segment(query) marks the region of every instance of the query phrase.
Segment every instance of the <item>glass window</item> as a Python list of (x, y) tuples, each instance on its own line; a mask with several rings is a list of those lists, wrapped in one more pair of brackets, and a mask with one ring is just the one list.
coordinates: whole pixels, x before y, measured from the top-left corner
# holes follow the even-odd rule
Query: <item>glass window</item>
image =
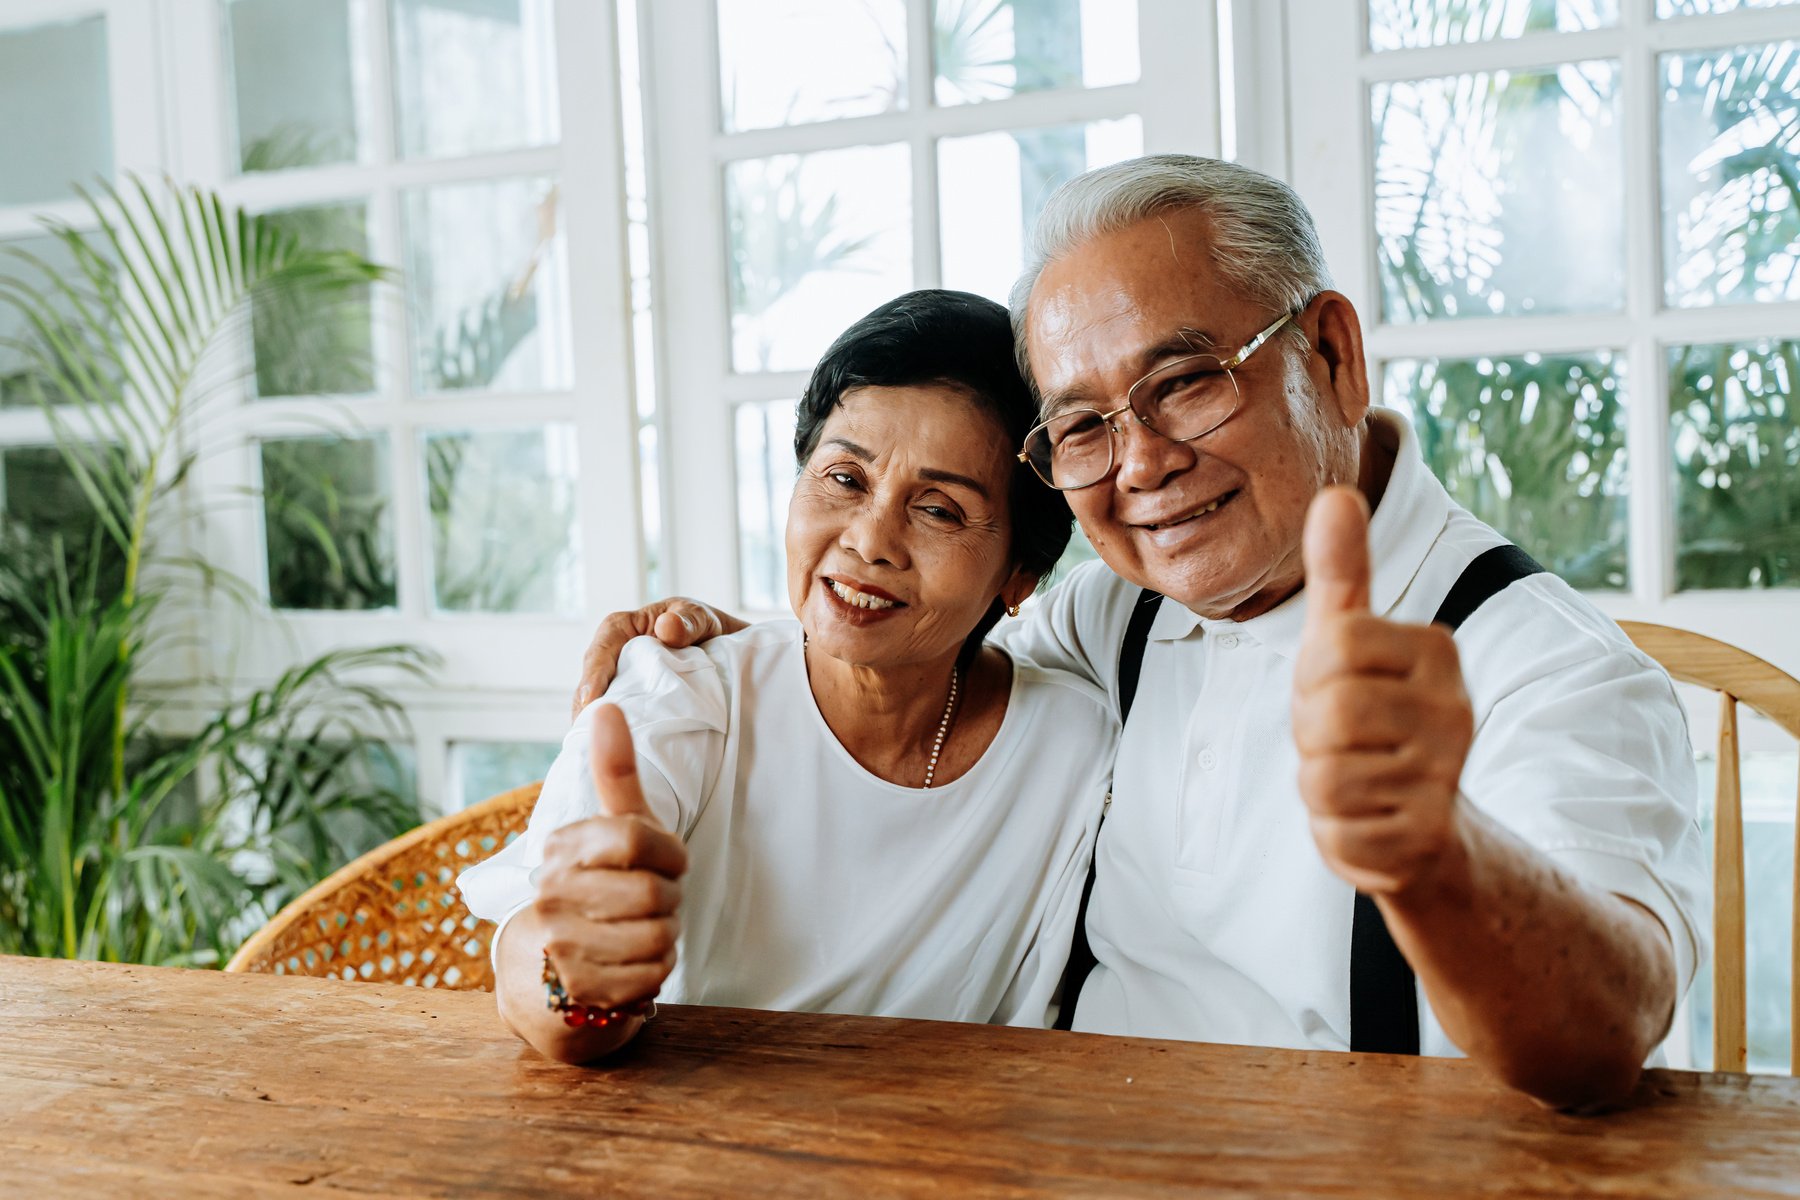
[(1004, 303), (1022, 268), (1027, 236), (1049, 195), (1057, 186), (1086, 170), (1142, 154), (1142, 121), (1133, 115), (1122, 119), (1037, 129), (1005, 131), (943, 139), (938, 143), (940, 238), (943, 286), (979, 293)]
[(423, 435), (431, 529), (433, 598), (437, 610), (500, 613), (549, 613), (572, 616), (581, 612), (575, 496), (578, 463), (574, 427), (554, 423), (535, 430), (492, 432), (443, 432)]
[(1078, 87), (1093, 88), (1133, 82), (1139, 77), (1137, 5), (1134, 0), (933, 0), (935, 97), (940, 105), (962, 104), (1051, 89)]
[(729, 132), (875, 114), (906, 106), (906, 0), (862, 0), (858, 4), (834, 0), (717, 0), (722, 128)]
[[(11, 280), (40, 295), (59, 319), (70, 322), (67, 329), (84, 336), (86, 332), (75, 301), (58, 290), (57, 283), (65, 285), (88, 302), (94, 287), (82, 272), (75, 252), (61, 236), (32, 236), (0, 241), (0, 279)], [(76, 399), (45, 377), (22, 342), (42, 346), (30, 324), (14, 304), (0, 301), (0, 408), (36, 406), (41, 399), (54, 404), (73, 403)], [(90, 237), (85, 243), (110, 264), (112, 257), (109, 248)], [(97, 360), (89, 366), (95, 371), (107, 369), (107, 365)], [(87, 398), (100, 400), (100, 394)]]
[(526, 743), (468, 741), (452, 743), (450, 747), (450, 778), (457, 809), (465, 808), (521, 786), (543, 780), (561, 747), (559, 743)]
[[(1748, 1063), (1751, 1070), (1785, 1074), (1789, 1065), (1791, 960), (1788, 951), (1792, 919), (1795, 835), (1796, 754), (1752, 751), (1741, 755), (1740, 782), (1743, 801), (1746, 905), (1746, 975)], [(1710, 961), (1698, 971), (1687, 998), (1697, 1068), (1711, 1066), (1713, 997)], [(1714, 828), (1717, 758), (1709, 754), (1699, 757), (1700, 807), (1704, 839), (1711, 846)]]
[(1441, 0), (1369, 0), (1369, 41), (1372, 49), (1379, 51), (1511, 38), (1530, 33), (1587, 30), (1618, 24), (1618, 0)]
[(551, 0), (391, 0), (398, 152), (404, 157), (463, 155), (554, 143), (559, 137)]
[(231, 0), (227, 7), (228, 50), (234, 91), (238, 163), (246, 173), (355, 161), (366, 155), (363, 117), (369, 86), (366, 47), (362, 44), (363, 4), (358, 0)]
[(1623, 194), (1616, 63), (1587, 61), (1543, 71), (1495, 71), (1373, 86), (1372, 95), (1376, 141), (1375, 210), (1384, 312), (1388, 321), (1407, 322), (1459, 317), (1539, 314), (1619, 309), (1624, 300)]
[(1773, 8), (1794, 4), (1800, 0), (1657, 0), (1657, 16), (1663, 18), (1697, 15), (1708, 15), (1736, 11), (1742, 9), (1756, 9)]
[(269, 596), (274, 607), (293, 610), (356, 610), (393, 608), (396, 603), (396, 568), (387, 439), (384, 434), (358, 438), (312, 437), (264, 441), (260, 447)]
[(1800, 178), (1800, 42), (1789, 42), (1663, 57), (1661, 121), (1662, 194), (1666, 302), (1675, 306), (1800, 300), (1800, 203), (1795, 184)]
[(559, 191), (551, 180), (538, 178), (456, 184), (412, 191), (406, 195), (404, 241), (405, 283), (413, 329), (416, 382), (423, 391), (529, 391), (567, 388), (572, 378), (566, 249), (560, 221)]
[(72, 551), (85, 545), (99, 527), (92, 504), (61, 452), (54, 446), (13, 446), (0, 451), (0, 511), (21, 532), (45, 542), (60, 535)]
[(787, 509), (797, 474), (794, 452), (796, 405), (793, 401), (742, 404), (735, 409), (740, 598), (746, 608), (762, 612), (788, 612), (790, 608), (784, 552)]
[(741, 372), (807, 370), (848, 323), (913, 286), (909, 155), (904, 143), (739, 161), (728, 165), (726, 179), (730, 259), (729, 272), (734, 370)]
[(113, 176), (114, 164), (105, 18), (93, 17), (66, 23), (0, 32), (0, 165), (0, 206), (20, 205), (68, 199), (74, 195), (72, 184)]
[[(256, 393), (262, 397), (367, 393), (374, 390), (373, 351), (370, 288), (366, 285), (333, 292), (285, 290), (276, 297), (260, 296), (252, 306)], [(265, 220), (309, 249), (349, 251), (363, 257), (368, 253), (367, 208), (361, 203), (308, 207), (267, 214)]]
[(1800, 424), (1793, 407), (1800, 390), (1800, 341), (1765, 340), (1751, 343), (1692, 345), (1669, 350), (1671, 444), (1676, 477), (1676, 574), (1678, 589), (1800, 587)]
[(1407, 414), (1417, 435), (1424, 460), (1457, 501), (1579, 589), (1618, 590), (1627, 587), (1626, 416), (1622, 393), (1623, 355), (1600, 350), (1591, 354), (1411, 360), (1388, 363), (1384, 379), (1385, 404)]

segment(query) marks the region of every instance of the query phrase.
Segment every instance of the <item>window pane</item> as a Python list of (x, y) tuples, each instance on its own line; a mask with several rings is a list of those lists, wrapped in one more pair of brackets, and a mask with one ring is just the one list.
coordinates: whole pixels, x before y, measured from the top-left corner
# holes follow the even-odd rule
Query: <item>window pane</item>
[(406, 286), (413, 327), (416, 381), (421, 390), (551, 390), (571, 385), (566, 249), (560, 222), (558, 188), (548, 179), (519, 179), (422, 189), (406, 194), (404, 242)]
[(735, 409), (740, 598), (746, 608), (762, 612), (790, 612), (784, 549), (787, 510), (797, 473), (794, 452), (796, 403), (788, 401), (742, 404)]
[(1139, 77), (1137, 3), (1127, 0), (933, 0), (935, 97), (942, 106), (1002, 98), (1019, 93), (1071, 87), (1099, 87), (1132, 82)]
[(1369, 0), (1369, 39), (1371, 48), (1378, 51), (1513, 38), (1529, 33), (1587, 30), (1619, 24), (1618, 0), (1465, 0)]
[(555, 743), (454, 742), (450, 747), (450, 772), (456, 808), (462, 809), (518, 787), (543, 780), (561, 747)]
[(727, 169), (733, 364), (738, 372), (806, 370), (849, 322), (913, 286), (909, 155), (903, 144), (738, 161)]
[(91, 503), (61, 453), (55, 446), (16, 446), (0, 451), (0, 510), (8, 521), (32, 538), (46, 541), (59, 534), (72, 551), (84, 547), (99, 525)]
[[(286, 291), (275, 297), (258, 297), (252, 310), (257, 393), (263, 397), (367, 393), (374, 390), (370, 288), (366, 285), (327, 294), (319, 291)], [(278, 229), (295, 237), (301, 245), (318, 250), (343, 250), (366, 256), (368, 249), (366, 205), (355, 203), (296, 209), (266, 215), (266, 219)]]
[(1796, 3), (1800, 0), (1657, 0), (1657, 15), (1662, 18), (1696, 15), (1709, 15), (1747, 9), (1773, 8)]
[(1665, 291), (1667, 302), (1677, 307), (1800, 299), (1800, 207), (1795, 194), (1800, 162), (1800, 42), (1790, 42), (1662, 58), (1663, 94), (1661, 117)]
[(1026, 239), (1051, 190), (1083, 171), (1137, 156), (1142, 152), (1142, 120), (1134, 116), (1118, 120), (942, 139), (939, 143), (940, 233), (943, 286), (979, 293), (1004, 303), (1022, 268)]
[(578, 470), (574, 427), (555, 424), (528, 431), (435, 433), (423, 436), (432, 535), (434, 603), (439, 610), (575, 615), (580, 609), (575, 489)]
[(852, 4), (837, 0), (718, 0), (717, 8), (723, 127), (728, 132), (875, 114), (906, 106), (906, 0), (866, 0)]
[[(1792, 753), (1748, 751), (1741, 755), (1741, 782), (1744, 809), (1746, 973), (1750, 1070), (1786, 1074), (1790, 1060), (1789, 995), (1791, 960), (1787, 952), (1792, 922), (1795, 832), (1796, 756)], [(1710, 964), (1705, 964), (1696, 976), (1688, 998), (1692, 1041), (1700, 1070), (1711, 1066), (1713, 998)], [(1717, 758), (1709, 754), (1699, 758), (1701, 829), (1707, 845), (1713, 840)]]
[(1404, 322), (1472, 316), (1522, 315), (1618, 309), (1623, 301), (1622, 173), (1615, 62), (1589, 62), (1530, 72), (1484, 72), (1437, 79), (1376, 85), (1372, 92), (1376, 144), (1375, 209), (1386, 320)]
[(269, 594), (275, 608), (307, 610), (355, 610), (392, 608), (396, 602), (396, 571), (387, 441), (384, 435), (355, 438), (317, 437), (265, 441), (260, 445)]
[(1678, 589), (1800, 587), (1800, 421), (1795, 420), (1794, 401), (1800, 382), (1800, 341), (1767, 341), (1679, 347), (1670, 351), (1671, 439), (1676, 475), (1677, 540), (1676, 569)]
[[(12, 446), (0, 451), (0, 626), (5, 626), (9, 616), (20, 618), (43, 605), (45, 592), (60, 575), (79, 581), (93, 573), (100, 595), (116, 594), (123, 586), (126, 567), (125, 555), (103, 526), (94, 507), (61, 453), (55, 446)], [(114, 452), (102, 469), (111, 469), (128, 478), (123, 456)], [(24, 637), (26, 625), (14, 623), (8, 632)]]
[(1622, 393), (1623, 361), (1611, 350), (1591, 354), (1396, 361), (1385, 368), (1385, 403), (1409, 416), (1426, 462), (1456, 500), (1576, 587), (1600, 591), (1627, 587), (1626, 418)]
[(366, 104), (369, 85), (366, 48), (362, 37), (366, 10), (361, 0), (230, 0), (227, 6), (228, 48), (234, 88), (238, 162), (244, 172), (276, 170), (358, 160), (367, 152), (360, 113)]
[[(90, 303), (94, 287), (82, 272), (74, 252), (61, 237), (33, 236), (0, 241), (0, 279), (11, 280), (41, 295), (58, 318), (72, 322), (69, 328), (86, 337), (76, 302), (61, 294), (55, 285), (60, 281)], [(0, 300), (0, 408), (37, 406), (40, 397), (54, 404), (73, 403), (77, 398), (65, 393), (34, 366), (32, 356), (16, 342), (24, 341), (43, 347), (31, 325), (14, 304)], [(112, 258), (108, 247), (95, 237), (85, 243), (110, 265)], [(93, 390), (89, 398), (97, 402), (113, 392), (115, 385)], [(86, 365), (93, 371), (111, 370), (109, 365), (98, 359)]]
[(96, 17), (65, 23), (0, 33), (0, 165), (0, 207), (60, 200), (74, 196), (71, 184), (111, 176), (114, 168), (107, 54), (107, 34), (104, 18)]
[(548, 144), (559, 139), (551, 0), (392, 0), (392, 29), (399, 153), (405, 157), (459, 155)]

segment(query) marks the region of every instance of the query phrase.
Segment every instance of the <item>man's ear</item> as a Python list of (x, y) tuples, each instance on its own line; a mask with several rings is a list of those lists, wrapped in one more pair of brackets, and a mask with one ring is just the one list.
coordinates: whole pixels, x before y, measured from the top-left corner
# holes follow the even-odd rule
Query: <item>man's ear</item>
[(1340, 292), (1328, 290), (1319, 294), (1301, 315), (1300, 325), (1312, 340), (1315, 364), (1323, 369), (1326, 388), (1324, 399), (1335, 408), (1345, 428), (1352, 428), (1361, 422), (1370, 406), (1370, 390), (1360, 320), (1350, 300)]

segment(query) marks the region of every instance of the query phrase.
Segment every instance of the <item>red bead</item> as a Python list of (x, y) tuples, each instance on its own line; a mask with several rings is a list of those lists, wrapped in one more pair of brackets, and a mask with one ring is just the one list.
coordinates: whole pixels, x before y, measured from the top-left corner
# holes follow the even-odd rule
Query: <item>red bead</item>
[(566, 1025), (573, 1028), (581, 1026), (584, 1022), (583, 1010), (577, 1008), (569, 1010), (562, 1015)]

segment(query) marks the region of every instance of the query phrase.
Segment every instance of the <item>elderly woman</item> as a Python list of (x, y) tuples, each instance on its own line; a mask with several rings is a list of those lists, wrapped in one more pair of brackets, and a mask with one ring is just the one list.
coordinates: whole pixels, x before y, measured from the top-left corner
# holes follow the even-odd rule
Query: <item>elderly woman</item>
[(1016, 368), (1006, 309), (968, 293), (922, 290), (886, 304), (845, 331), (817, 366), (799, 405), (796, 451), (800, 469), (785, 529), (790, 600), (796, 616), (675, 652), (646, 637), (629, 644), (606, 696), (578, 716), (521, 839), (459, 880), (471, 911), (504, 922), (494, 944), (499, 1008), (509, 1026), (546, 1055), (575, 1063), (602, 1057), (636, 1033), (646, 997), (707, 1004), (1043, 1025), (1051, 1018), (1110, 773), (1116, 724), (1102, 695), (1069, 677), (1007, 660), (983, 635), (1027, 597), (1068, 543), (1070, 511), (1014, 454), (1036, 416)]

